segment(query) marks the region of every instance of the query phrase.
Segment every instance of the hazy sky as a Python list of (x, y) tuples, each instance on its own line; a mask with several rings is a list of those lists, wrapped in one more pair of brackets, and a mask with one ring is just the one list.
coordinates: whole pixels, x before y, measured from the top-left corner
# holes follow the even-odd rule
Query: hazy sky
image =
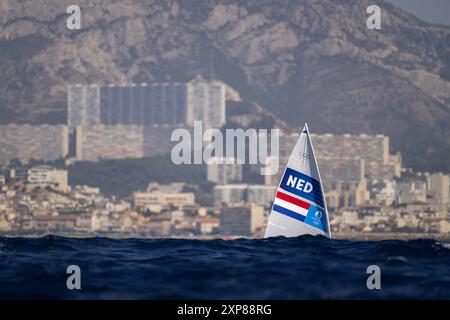
[(428, 22), (444, 24), (450, 25), (450, 0), (386, 0), (393, 4), (415, 15), (421, 19)]

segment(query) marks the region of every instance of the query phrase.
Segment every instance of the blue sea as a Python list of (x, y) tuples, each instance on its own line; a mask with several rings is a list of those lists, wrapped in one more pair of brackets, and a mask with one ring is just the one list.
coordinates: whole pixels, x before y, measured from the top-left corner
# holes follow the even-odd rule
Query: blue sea
[[(362, 241), (332, 240), (321, 237), (276, 238), (251, 240), (247, 239), (227, 240), (136, 239), (87, 238), (83, 239), (48, 236), (36, 239), (0, 237), (0, 299), (211, 299), (450, 299), (450, 251), (446, 244), (427, 239), (404, 241), (395, 240), (377, 241)], [(70, 275), (65, 272), (69, 265), (78, 265), (81, 271), (81, 290), (67, 290), (66, 281)], [(379, 265), (381, 273), (381, 290), (369, 290), (365, 283), (370, 275), (366, 273), (368, 265)]]

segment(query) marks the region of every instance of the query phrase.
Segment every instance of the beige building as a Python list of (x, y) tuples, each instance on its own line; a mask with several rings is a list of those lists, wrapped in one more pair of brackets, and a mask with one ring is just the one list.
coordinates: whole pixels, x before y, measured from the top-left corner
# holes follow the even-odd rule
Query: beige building
[(144, 157), (144, 152), (143, 148), (144, 142), (143, 127), (135, 125), (94, 125), (90, 126), (78, 126), (76, 129), (76, 156), (77, 160), (96, 161), (102, 159), (140, 158)]
[(0, 231), (10, 231), (12, 228), (11, 224), (3, 217), (0, 217)]
[(63, 125), (44, 125), (36, 126), (25, 124), (9, 124), (7, 125), (0, 125), (0, 164), (6, 164), (13, 159), (18, 159), (23, 162), (27, 162), (31, 159), (44, 160), (49, 161), (67, 157), (69, 149), (69, 130), (67, 126)]
[(432, 197), (431, 202), (434, 204), (449, 204), (449, 176), (442, 173), (435, 173), (428, 176), (427, 182), (428, 194)]
[(28, 171), (28, 183), (31, 188), (42, 187), (50, 187), (54, 189), (62, 192), (66, 192), (69, 190), (68, 179), (68, 172), (65, 170), (59, 170), (53, 169), (48, 166), (35, 166)]
[(94, 125), (76, 126), (76, 160), (83, 161), (97, 161), (103, 159), (116, 159), (135, 158), (150, 157), (158, 155), (165, 155), (170, 153), (172, 148), (176, 143), (171, 141), (171, 135), (174, 130), (180, 127), (176, 125), (150, 125), (146, 126), (118, 124), (112, 125), (98, 124)]
[[(399, 177), (401, 172), (401, 163), (402, 159), (399, 153), (393, 155), (389, 153), (389, 137), (384, 135), (372, 135), (362, 134), (358, 135), (346, 134), (341, 135), (331, 134), (311, 134), (311, 138), (315, 148), (315, 152), (325, 190), (330, 191), (339, 183), (357, 183), (362, 176), (366, 177), (370, 180), (393, 180), (394, 177)], [(280, 136), (280, 164), (279, 177), (298, 138), (298, 133), (290, 135), (284, 135)]]
[(215, 230), (219, 228), (220, 224), (220, 219), (216, 217), (207, 216), (197, 219), (197, 228), (200, 234), (212, 234)]
[(266, 226), (266, 219), (264, 213), (264, 208), (255, 204), (225, 207), (221, 208), (220, 221), (220, 230), (221, 234), (225, 235), (248, 236), (254, 235), (256, 233)]
[(355, 191), (355, 205), (357, 206), (361, 206), (369, 203), (370, 201), (370, 193), (367, 188), (367, 182), (365, 178), (362, 178), (359, 182)]
[(439, 224), (439, 229), (441, 233), (450, 233), (450, 222), (446, 220), (441, 220)]
[(152, 192), (135, 192), (134, 195), (134, 205), (139, 208), (146, 209), (157, 212), (161, 211), (164, 207), (174, 206), (178, 208), (182, 208), (188, 206), (195, 206), (195, 197), (194, 193), (174, 193)]
[(146, 232), (152, 236), (159, 237), (166, 237), (170, 235), (172, 226), (170, 218), (163, 216), (159, 215), (161, 216), (151, 217), (146, 227), (147, 227)]
[(357, 211), (344, 211), (342, 214), (342, 224), (350, 226), (355, 226), (357, 225), (359, 220)]

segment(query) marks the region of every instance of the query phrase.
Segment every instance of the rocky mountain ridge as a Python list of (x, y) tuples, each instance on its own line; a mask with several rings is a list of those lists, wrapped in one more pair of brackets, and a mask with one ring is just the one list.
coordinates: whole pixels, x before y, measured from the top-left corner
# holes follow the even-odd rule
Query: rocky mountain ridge
[[(100, 1), (84, 0), (79, 2), (82, 12), (82, 30), (70, 31), (65, 28), (66, 9), (70, 1), (40, 0), (38, 4), (29, 0), (4, 0), (0, 4), (0, 122), (60, 123), (65, 121), (66, 89), (70, 83), (116, 83), (131, 82), (188, 81), (201, 74), (204, 78), (224, 81), (239, 92), (244, 102), (260, 106), (296, 129), (307, 119), (313, 132), (350, 133), (381, 133), (390, 135), (393, 149), (403, 152), (406, 164), (420, 170), (450, 170), (450, 27), (426, 23), (384, 1), (314, 0), (251, 0), (243, 1), (219, 0), (200, 1), (192, 0), (148, 1), (144, 0)], [(376, 3), (381, 7), (382, 30), (370, 30), (366, 27), (367, 5)]]

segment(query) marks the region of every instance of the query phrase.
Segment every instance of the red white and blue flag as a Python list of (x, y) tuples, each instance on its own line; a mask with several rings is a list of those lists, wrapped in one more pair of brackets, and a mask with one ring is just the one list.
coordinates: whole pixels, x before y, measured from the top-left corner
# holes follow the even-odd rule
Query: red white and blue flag
[(306, 217), (311, 206), (310, 204), (300, 199), (279, 191), (277, 191), (273, 206), (273, 210), (291, 217), (300, 221), (304, 221)]

